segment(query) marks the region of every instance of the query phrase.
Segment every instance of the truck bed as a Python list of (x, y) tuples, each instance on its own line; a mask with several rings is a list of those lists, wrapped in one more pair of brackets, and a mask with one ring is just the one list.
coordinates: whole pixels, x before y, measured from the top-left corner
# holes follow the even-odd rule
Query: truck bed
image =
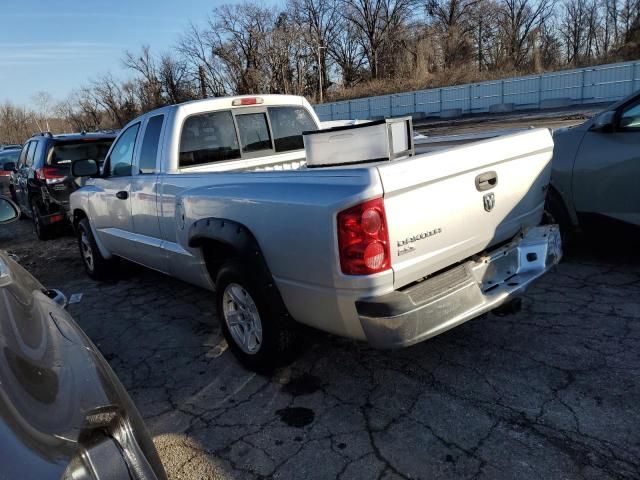
[[(395, 288), (399, 288), (511, 238), (522, 229), (539, 224), (543, 212), (545, 193), (549, 180), (553, 142), (548, 129), (534, 129), (413, 156), (400, 160), (344, 166), (307, 169), (300, 151), (265, 159), (234, 161), (187, 169), (183, 172), (240, 172), (253, 173), (305, 171), (305, 177), (313, 176), (315, 172), (362, 169), (372, 170), (381, 181), (390, 235), (390, 242)], [(483, 175), (495, 175), (495, 184), (479, 188), (476, 180)]]

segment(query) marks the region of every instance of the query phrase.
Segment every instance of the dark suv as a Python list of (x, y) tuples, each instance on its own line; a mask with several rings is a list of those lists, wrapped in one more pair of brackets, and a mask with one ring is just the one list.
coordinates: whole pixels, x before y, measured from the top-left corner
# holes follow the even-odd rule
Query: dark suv
[(69, 203), (69, 195), (79, 187), (70, 171), (71, 163), (76, 160), (85, 159), (92, 159), (101, 164), (116, 136), (116, 132), (102, 132), (56, 135), (49, 133), (40, 133), (33, 136), (27, 141), (22, 149), (16, 169), (11, 177), (10, 186), (11, 194), (23, 213), (33, 219), (37, 236), (42, 240), (50, 237), (54, 227), (66, 223)]

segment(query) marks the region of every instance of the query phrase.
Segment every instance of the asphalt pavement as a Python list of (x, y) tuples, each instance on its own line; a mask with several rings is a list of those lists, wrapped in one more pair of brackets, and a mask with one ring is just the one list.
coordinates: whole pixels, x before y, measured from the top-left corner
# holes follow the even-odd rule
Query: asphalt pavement
[(0, 248), (11, 251), (44, 285), (61, 289), (66, 294), (83, 293), (81, 301), (68, 309), (102, 351), (132, 396), (151, 430), (170, 479), (251, 479), (266, 478), (299, 479), (445, 478), (510, 479), (616, 479), (640, 476), (640, 258), (606, 246), (581, 248), (527, 293), (520, 313), (502, 317), (489, 314), (416, 346), (396, 351), (378, 351), (360, 343), (309, 330), (299, 359), (267, 378), (244, 370), (226, 348), (214, 310), (213, 294), (149, 270), (123, 262), (116, 279), (102, 284), (86, 277), (74, 238), (68, 235), (44, 243), (37, 240), (28, 219), (0, 229)]

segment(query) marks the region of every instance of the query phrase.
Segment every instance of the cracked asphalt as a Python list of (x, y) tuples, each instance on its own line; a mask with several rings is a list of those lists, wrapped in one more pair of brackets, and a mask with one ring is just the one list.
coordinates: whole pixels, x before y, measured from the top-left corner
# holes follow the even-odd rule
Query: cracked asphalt
[(123, 263), (116, 282), (94, 283), (84, 273), (74, 239), (69, 236), (38, 243), (28, 220), (0, 229), (0, 247), (17, 255), (20, 262), (46, 285), (70, 294), (83, 292), (82, 301), (68, 309), (102, 351), (130, 393), (149, 426), (170, 479), (254, 479), (263, 478), (348, 479), (453, 478), (508, 479), (615, 479), (640, 477), (640, 257), (609, 247), (580, 249), (529, 291), (519, 313), (503, 317), (489, 314), (414, 347), (396, 351), (376, 351), (361, 343), (310, 331), (301, 357), (269, 378), (243, 370), (227, 350), (214, 312), (213, 294), (149, 270)]

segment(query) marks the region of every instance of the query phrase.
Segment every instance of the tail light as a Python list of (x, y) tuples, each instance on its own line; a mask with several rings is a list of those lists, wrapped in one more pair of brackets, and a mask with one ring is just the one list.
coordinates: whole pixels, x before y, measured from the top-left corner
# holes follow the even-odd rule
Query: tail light
[(54, 167), (43, 167), (35, 171), (35, 177), (39, 180), (44, 181), (48, 184), (54, 184), (62, 182), (66, 177), (66, 175), (60, 173), (58, 169)]
[(387, 225), (383, 199), (377, 198), (352, 207), (339, 213), (337, 217), (338, 229), (338, 241), (341, 269), (344, 274), (355, 275), (366, 275), (380, 272), (390, 268), (390, 251)]

